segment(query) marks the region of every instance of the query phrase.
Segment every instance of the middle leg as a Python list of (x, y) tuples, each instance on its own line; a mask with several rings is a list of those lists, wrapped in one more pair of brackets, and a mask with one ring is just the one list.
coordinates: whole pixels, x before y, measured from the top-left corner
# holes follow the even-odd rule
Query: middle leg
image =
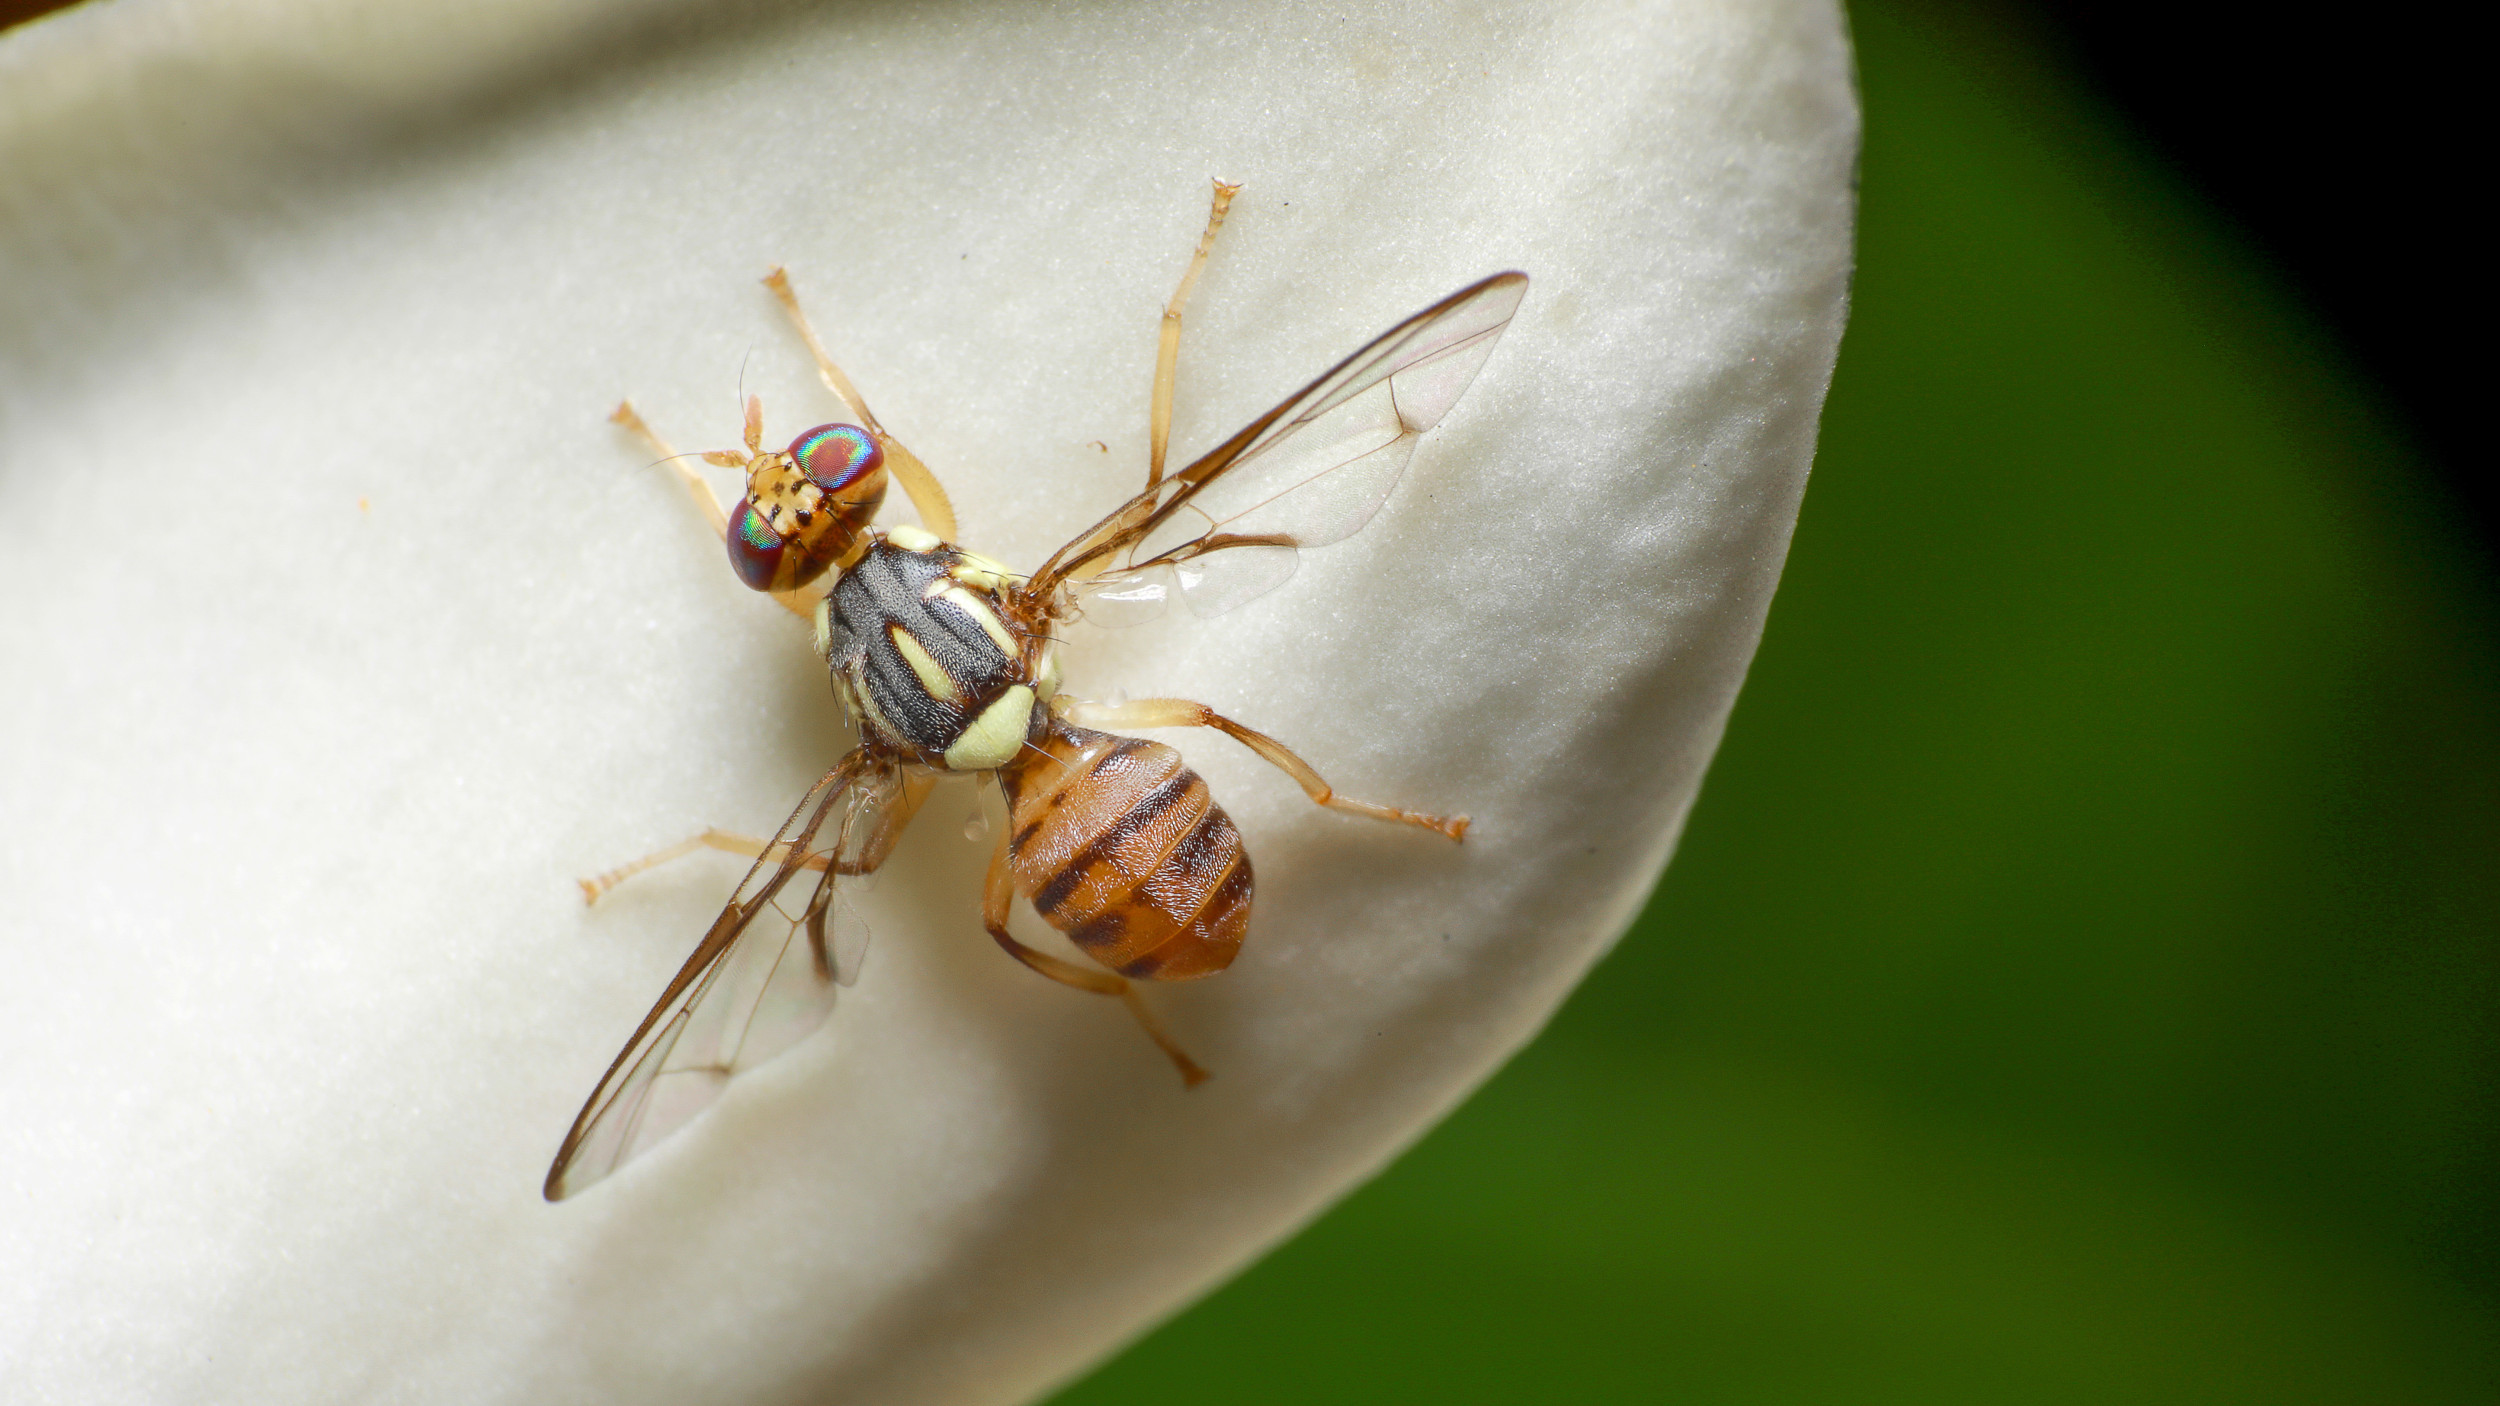
[[(801, 861), (801, 868), (820, 873), (830, 867), (845, 875), (866, 875), (879, 868), (935, 784), (935, 777), (905, 772), (893, 804), (885, 808), (851, 860), (838, 859), (839, 839), (834, 850), (814, 852)], [(705, 848), (752, 858), (783, 858), (788, 852), (788, 843), (773, 844), (763, 839), (709, 827), (693, 837), (587, 879), (576, 880), (591, 905), (630, 878)]]
[(1148, 484), (1150, 488), (1162, 480), (1166, 461), (1176, 382), (1177, 362), (1184, 310), (1210, 254), (1212, 243), (1240, 186), (1216, 180), (1208, 219), (1192, 258), (1162, 316), (1150, 414), (1150, 460)]

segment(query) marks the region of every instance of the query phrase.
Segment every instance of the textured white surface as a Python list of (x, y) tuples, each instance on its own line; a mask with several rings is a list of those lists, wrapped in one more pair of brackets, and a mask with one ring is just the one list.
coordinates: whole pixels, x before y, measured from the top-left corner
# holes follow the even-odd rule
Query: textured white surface
[[(1856, 120), (1842, 20), (1821, 0), (1404, 7), (1380, 15), (1277, 3), (759, 7), (113, 0), (0, 38), (0, 594), (0, 1186), (0, 1388), (11, 1401), (1021, 1401), (1079, 1369), (1286, 1233), (1410, 1140), (1530, 1035), (1620, 929), (1673, 842), (1753, 649), (1791, 527), (1846, 300)], [(1290, 741), (1351, 793), (1477, 817), (1465, 848), (1324, 813), (1221, 738), (1173, 734), (1244, 828), (1261, 882), (1251, 944), (1231, 974), (1155, 997), (1217, 1080), (1187, 1095), (1117, 1010), (1016, 969), (981, 936), (965, 792), (942, 790), (869, 900), (879, 942), (831, 1025), (629, 1172), (558, 1208), (536, 1191), (563, 1125), (735, 878), (731, 861), (691, 860), (585, 912), (570, 880), (701, 826), (766, 829), (847, 742), (799, 624), (737, 586), (666, 477), (601, 421), (621, 393), (687, 447), (729, 443), (742, 383), (782, 437), (831, 413), (755, 278), (786, 262), (856, 382), (957, 494), (968, 545), (1028, 565), (1131, 488), (1141, 467), (1155, 316), (1200, 222), (1209, 174), (1247, 183), (1194, 305), (1175, 446), (1193, 453), (1413, 308), (1503, 266), (1537, 280), (1505, 343), (1372, 528), (1235, 616), (1078, 638), (1077, 692), (1194, 695)]]

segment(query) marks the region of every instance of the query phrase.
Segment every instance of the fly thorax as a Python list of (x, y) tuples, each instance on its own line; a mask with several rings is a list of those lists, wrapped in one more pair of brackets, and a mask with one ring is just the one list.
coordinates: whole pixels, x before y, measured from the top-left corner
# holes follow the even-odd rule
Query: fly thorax
[(908, 750), (930, 765), (961, 771), (993, 769), (1013, 757), (1028, 735), (1041, 693), (1024, 645), (1000, 609), (1004, 578), (994, 564), (949, 546), (927, 532), (899, 527), (874, 543), (836, 583), (825, 608), (825, 646), (837, 693), (854, 713), (863, 731)]

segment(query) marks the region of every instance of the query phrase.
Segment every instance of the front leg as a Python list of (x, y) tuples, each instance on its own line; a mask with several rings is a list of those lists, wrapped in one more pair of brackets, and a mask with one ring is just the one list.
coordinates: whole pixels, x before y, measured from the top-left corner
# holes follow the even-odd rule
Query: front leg
[[(692, 456), (679, 453), (658, 437), (629, 402), (624, 400), (611, 414), (610, 421), (627, 429), (641, 439), (676, 473), (710, 526), (713, 539), (725, 544), (729, 528), (726, 512), (708, 483), (688, 462)], [(803, 619), (814, 620), (815, 599), (801, 592), (768, 592), (775, 601)]]
[(926, 529), (944, 541), (955, 541), (959, 532), (951, 501), (933, 473), (911, 451), (884, 429), (850, 379), (835, 363), (798, 302), (785, 269), (776, 267), (762, 280), (784, 310), (816, 362), (823, 382), (885, 450), (888, 473), (902, 486)]

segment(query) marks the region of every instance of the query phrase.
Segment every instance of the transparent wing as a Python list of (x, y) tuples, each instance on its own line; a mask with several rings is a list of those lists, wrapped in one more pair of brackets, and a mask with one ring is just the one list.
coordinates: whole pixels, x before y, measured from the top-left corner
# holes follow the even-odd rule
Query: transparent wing
[[(894, 768), (854, 751), (812, 788), (782, 826), (581, 1109), (549, 1171), (543, 1192), (551, 1202), (577, 1193), (653, 1147), (718, 1098), (732, 1078), (778, 1055), (822, 1024), (838, 987), (855, 980), (866, 930), (841, 897), (840, 870), (873, 868), (925, 788), (909, 787)], [(785, 895), (802, 872), (815, 875), (803, 904)]]
[(1176, 593), (1199, 615), (1218, 615), (1280, 584), (1295, 571), (1299, 551), (1331, 544), (1352, 535), (1368, 522), (1396, 484), (1419, 437), (1439, 423), (1475, 377), (1524, 296), (1528, 277), (1510, 271), (1482, 280), (1403, 321), (1197, 461), (1145, 491), (1062, 549), (1033, 577), (1033, 589), (1047, 591), (1073, 580), (1089, 617), (1111, 625), (1145, 617)]

